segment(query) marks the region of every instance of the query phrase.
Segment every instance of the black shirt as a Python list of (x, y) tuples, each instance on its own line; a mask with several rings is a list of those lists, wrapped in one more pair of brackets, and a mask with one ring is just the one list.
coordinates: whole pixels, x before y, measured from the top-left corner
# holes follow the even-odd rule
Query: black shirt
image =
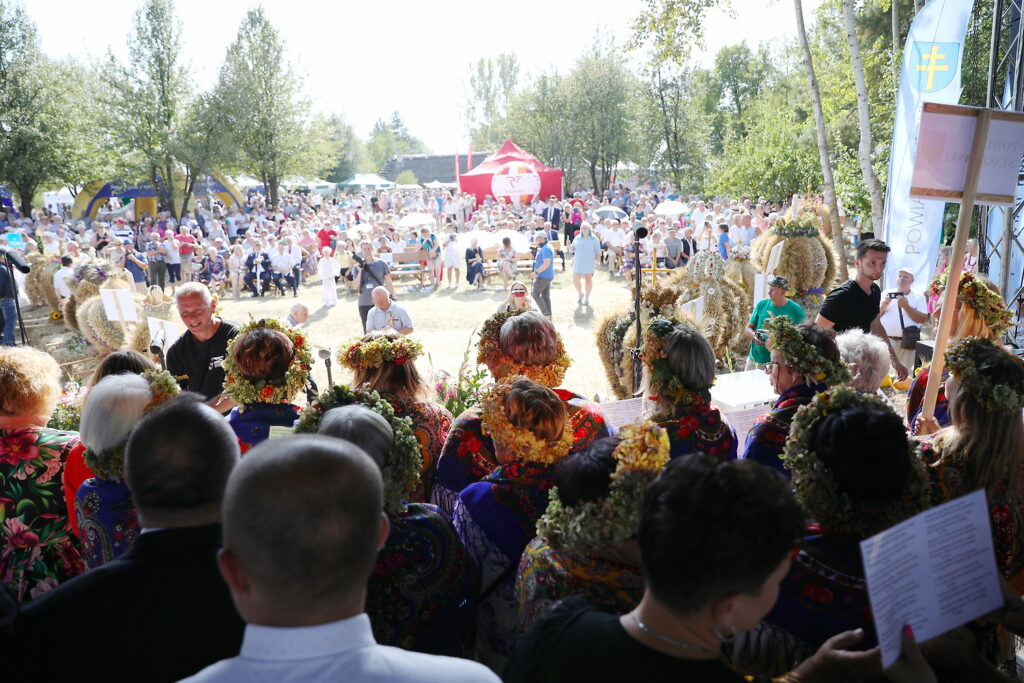
[(174, 376), (187, 375), (187, 379), (178, 381), (182, 389), (199, 393), (210, 399), (222, 392), (225, 376), (222, 366), (229, 340), (237, 334), (237, 324), (222, 319), (219, 328), (209, 340), (200, 342), (188, 331), (176, 340), (168, 350), (166, 356), (167, 370)]
[(838, 334), (850, 329), (859, 328), (866, 333), (871, 334), (871, 324), (879, 314), (881, 298), (881, 291), (877, 284), (871, 283), (871, 294), (866, 294), (855, 280), (848, 280), (831, 291), (826, 298), (820, 311), (820, 315), (834, 323), (834, 331)]
[(648, 683), (741, 683), (744, 679), (729, 669), (721, 660), (713, 659), (698, 660), (677, 658), (647, 647), (630, 636), (622, 626), (618, 616), (600, 611), (587, 603), (586, 598), (579, 596), (558, 603), (544, 612), (523, 637), (510, 660), (504, 676), (505, 683), (529, 683), (575, 681), (622, 683), (633, 681)]

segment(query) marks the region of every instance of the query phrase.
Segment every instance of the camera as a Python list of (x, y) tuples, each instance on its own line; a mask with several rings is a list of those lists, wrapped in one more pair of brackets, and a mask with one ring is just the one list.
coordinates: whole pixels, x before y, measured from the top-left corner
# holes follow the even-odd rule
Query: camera
[(365, 260), (360, 255), (355, 252), (350, 252), (353, 259), (360, 267), (365, 266)]
[(763, 344), (767, 343), (769, 339), (769, 335), (768, 331), (759, 329), (754, 332), (755, 338)]
[(899, 297), (905, 296), (905, 294), (901, 292), (891, 292), (886, 296), (890, 299), (895, 299)]

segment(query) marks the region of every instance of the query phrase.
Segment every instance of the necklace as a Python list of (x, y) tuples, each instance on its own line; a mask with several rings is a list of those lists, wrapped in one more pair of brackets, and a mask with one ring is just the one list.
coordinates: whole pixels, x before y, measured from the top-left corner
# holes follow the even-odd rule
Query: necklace
[(664, 635), (647, 626), (639, 619), (635, 613), (630, 613), (630, 617), (639, 629), (646, 634), (675, 647), (691, 651), (695, 651), (705, 653), (719, 658), (721, 655), (703, 646), (677, 640)]

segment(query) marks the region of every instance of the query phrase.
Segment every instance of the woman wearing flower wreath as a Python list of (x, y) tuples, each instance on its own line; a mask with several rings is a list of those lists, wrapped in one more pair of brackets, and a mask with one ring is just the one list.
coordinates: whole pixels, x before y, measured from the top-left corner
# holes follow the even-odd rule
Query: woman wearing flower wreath
[(28, 346), (0, 347), (0, 481), (4, 482), (0, 505), (3, 522), (0, 526), (0, 580), (18, 602), (28, 601), (81, 573), (84, 566), (68, 521), (66, 507), (61, 499), (61, 475), (66, 457), (79, 441), (77, 433), (46, 428), (61, 395), (60, 383), (61, 369), (51, 355)]
[[(738, 646), (737, 661), (757, 675), (781, 675), (812, 655), (830, 637), (844, 631), (863, 628), (865, 636), (855, 649), (868, 649), (877, 645), (860, 550), (861, 541), (930, 507), (929, 486), (924, 467), (900, 417), (876, 395), (861, 393), (843, 384), (818, 393), (796, 411), (781, 459), (790, 474), (798, 499), (812, 521), (783, 581), (774, 607)], [(869, 447), (865, 447), (865, 435), (870, 435)]]
[(715, 362), (714, 353), (709, 343), (697, 330), (687, 323), (656, 316), (648, 325), (642, 350), (644, 373), (642, 389), (651, 417), (668, 432), (670, 443), (670, 458), (697, 452), (703, 452), (721, 459), (737, 459), (737, 439), (735, 431), (711, 404), (710, 389), (715, 380)]
[[(480, 333), (477, 362), (485, 364), (496, 381), (501, 382), (510, 376), (521, 375), (554, 390), (564, 404), (568, 415), (567, 431), (573, 436), (572, 451), (583, 448), (595, 439), (609, 435), (599, 407), (582, 396), (559, 386), (571, 361), (566, 352), (560, 336), (551, 321), (536, 311), (512, 312), (493, 314), (485, 323)], [(452, 514), (456, 497), (466, 486), (483, 478), (499, 464), (492, 439), (484, 433), (482, 426), (482, 407), (478, 405), (468, 409), (453, 422), (439, 460), (430, 500), (448, 514)]]
[(241, 326), (237, 334), (229, 343), (223, 365), (225, 375), (224, 392), (236, 405), (229, 414), (228, 421), (238, 438), (242, 454), (268, 437), (272, 426), (292, 427), (298, 418), (300, 408), (291, 402), (307, 385), (312, 359), (306, 340), (300, 332), (274, 319), (263, 319)]
[[(1024, 423), (1020, 417), (1024, 405), (1024, 361), (987, 339), (968, 338), (953, 342), (946, 353), (946, 365), (950, 374), (945, 383), (951, 425), (922, 441), (922, 457), (928, 465), (927, 471), (932, 483), (932, 499), (936, 505), (983, 487), (987, 493), (997, 565), (1003, 578), (1013, 583), (1019, 592), (1024, 590)], [(934, 423), (923, 423), (921, 432), (932, 433), (935, 429)]]
[(586, 595), (592, 603), (616, 614), (628, 613), (640, 602), (644, 587), (638, 548), (634, 539), (644, 490), (669, 460), (669, 440), (665, 430), (648, 421), (625, 426), (618, 436), (596, 440), (586, 449), (570, 455), (558, 466), (557, 487), (551, 489), (547, 511), (538, 522), (537, 535), (526, 548), (520, 561), (516, 583), (520, 633), (524, 632), (547, 607), (560, 600), (575, 595)]
[(116, 559), (131, 547), (139, 533), (139, 523), (130, 491), (123, 479), (124, 449), (131, 431), (147, 411), (180, 392), (178, 384), (168, 372), (149, 370), (140, 375), (124, 374), (107, 376), (90, 389), (83, 406), (80, 429), (81, 439), (86, 448), (83, 460), (95, 475), (81, 484), (76, 492), (75, 507), (83, 558), (89, 570)]
[[(1011, 326), (1013, 315), (1005, 306), (1002, 298), (994, 284), (969, 272), (962, 272), (956, 302), (956, 309), (951, 328), (951, 341), (968, 337), (978, 337), (996, 341)], [(908, 397), (906, 406), (908, 422), (912, 434), (918, 434), (920, 412), (929, 376), (930, 367), (926, 367), (919, 373), (908, 391)], [(937, 427), (948, 426), (950, 422), (948, 399), (944, 387), (940, 385), (934, 413), (934, 423), (930, 428), (933, 432)], [(941, 303), (948, 276), (948, 270), (932, 280), (930, 291), (939, 297), (939, 305), (936, 309), (936, 318), (941, 311)], [(943, 372), (943, 381), (949, 374)]]
[(779, 395), (771, 409), (759, 417), (747, 437), (743, 458), (753, 460), (788, 476), (788, 471), (783, 465), (781, 458), (794, 416), (800, 407), (809, 403), (815, 394), (835, 385), (851, 382), (850, 370), (842, 360), (833, 332), (808, 321), (795, 326), (787, 316), (776, 316), (766, 321), (763, 326), (769, 335), (767, 346), (770, 350), (770, 360), (765, 365), (765, 370), (769, 375), (773, 390)]
[(385, 510), (390, 524), (389, 536), (379, 555), (368, 586), (366, 608), (378, 643), (429, 653), (461, 656), (471, 647), (474, 628), (478, 574), (450, 520), (433, 505), (406, 502), (416, 483), (421, 462), (419, 445), (407, 418), (397, 417), (390, 404), (373, 391), (336, 386), (321, 395), (314, 404), (306, 408), (296, 428), (296, 432), (315, 432), (348, 440), (364, 449), (380, 466), (384, 483)]
[(408, 499), (414, 502), (426, 502), (429, 498), (437, 463), (453, 420), (451, 413), (443, 406), (432, 400), (435, 395), (418, 371), (415, 361), (424, 351), (421, 343), (391, 329), (373, 331), (338, 352), (339, 362), (354, 372), (353, 385), (378, 392), (393, 408), (397, 416), (410, 418), (415, 436), (420, 444), (422, 459), (420, 482)]
[(457, 532), (481, 570), (480, 606), (478, 610), (477, 653), (480, 661), (499, 672), (515, 644), (517, 617), (515, 575), (523, 550), (536, 534), (536, 523), (548, 505), (548, 492), (554, 483), (556, 464), (568, 454), (573, 440), (564, 403), (554, 391), (525, 377), (515, 376), (506, 379), (484, 392), (481, 400), (483, 429), (493, 440), (496, 456), (501, 464), (480, 481), (470, 484), (459, 494), (452, 519)]

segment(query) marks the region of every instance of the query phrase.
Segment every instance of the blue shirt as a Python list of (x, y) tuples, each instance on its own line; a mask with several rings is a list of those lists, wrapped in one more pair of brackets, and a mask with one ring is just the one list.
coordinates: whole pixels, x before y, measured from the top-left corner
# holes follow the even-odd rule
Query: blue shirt
[[(549, 279), (553, 279), (554, 275), (554, 253), (547, 242), (545, 245), (539, 248), (536, 255), (534, 266), (534, 272), (538, 278)], [(548, 267), (542, 272), (537, 272), (537, 269), (540, 268), (544, 260), (549, 260)]]
[(723, 232), (719, 234), (718, 243), (718, 251), (720, 255), (723, 259), (728, 259), (728, 254), (726, 249), (726, 245), (730, 243), (730, 241), (727, 233)]
[[(125, 268), (132, 276), (134, 282), (145, 282), (146, 279), (144, 270), (130, 259), (126, 255), (125, 262)], [(148, 263), (146, 255), (140, 252), (128, 252), (134, 255), (134, 257), (143, 263)]]

